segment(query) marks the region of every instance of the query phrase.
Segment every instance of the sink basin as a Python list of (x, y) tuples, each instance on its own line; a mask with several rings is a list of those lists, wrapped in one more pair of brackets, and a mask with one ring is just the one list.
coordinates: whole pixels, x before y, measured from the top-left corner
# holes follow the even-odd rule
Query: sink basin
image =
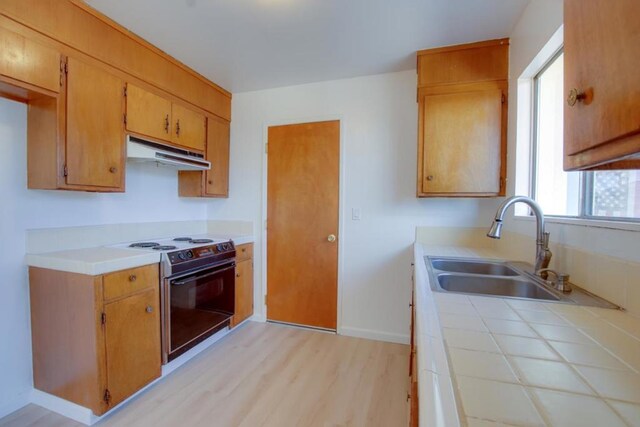
[(450, 274), (443, 273), (438, 275), (437, 278), (440, 287), (446, 291), (511, 297), (537, 299), (540, 300), (559, 301), (559, 298), (535, 283), (525, 279), (490, 277)]
[(512, 268), (505, 265), (505, 263), (496, 262), (474, 261), (470, 261), (446, 259), (439, 259), (431, 259), (431, 264), (435, 269), (448, 272), (463, 273), (485, 275), (514, 276), (519, 276), (520, 274)]

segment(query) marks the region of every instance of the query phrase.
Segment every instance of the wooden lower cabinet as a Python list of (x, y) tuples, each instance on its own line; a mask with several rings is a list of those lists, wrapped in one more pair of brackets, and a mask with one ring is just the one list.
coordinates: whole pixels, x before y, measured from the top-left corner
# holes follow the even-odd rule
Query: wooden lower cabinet
[(252, 257), (253, 251), (253, 244), (245, 244), (236, 247), (237, 258), (235, 288), (235, 313), (231, 321), (230, 327), (232, 328), (249, 318), (253, 313), (253, 287), (253, 261)]
[[(161, 375), (161, 361), (159, 295), (159, 267), (157, 263), (143, 267), (99, 276), (94, 276), (30, 267), (30, 283), (34, 384), (37, 389), (91, 409), (97, 415), (101, 415)], [(107, 288), (116, 286), (118, 290), (117, 294), (105, 292)]]

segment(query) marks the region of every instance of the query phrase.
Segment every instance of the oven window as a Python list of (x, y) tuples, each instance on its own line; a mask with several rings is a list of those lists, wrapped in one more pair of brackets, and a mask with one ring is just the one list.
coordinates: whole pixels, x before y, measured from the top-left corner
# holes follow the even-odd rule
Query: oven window
[(176, 279), (170, 282), (170, 335), (171, 351), (174, 351), (226, 321), (233, 315), (234, 307), (234, 267), (228, 267), (217, 272), (207, 271), (185, 278)]

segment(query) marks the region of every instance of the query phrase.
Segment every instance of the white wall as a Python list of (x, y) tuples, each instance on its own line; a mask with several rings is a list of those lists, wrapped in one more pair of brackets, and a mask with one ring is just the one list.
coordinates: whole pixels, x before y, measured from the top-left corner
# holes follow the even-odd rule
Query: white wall
[(159, 169), (154, 166), (133, 165), (127, 168), (127, 192), (123, 194), (100, 194), (73, 192), (26, 190), (26, 106), (0, 98), (0, 205), (0, 270), (3, 274), (0, 283), (0, 389), (0, 417), (24, 403), (32, 384), (27, 268), (24, 261), (25, 247), (25, 230), (35, 228), (137, 222), (170, 221), (200, 219), (206, 219), (207, 204), (203, 201), (179, 199), (177, 195), (177, 175), (175, 171)]
[[(463, 200), (441, 199), (419, 200), (415, 198), (417, 132), (416, 72), (410, 71), (238, 94), (234, 94), (231, 136), (231, 186), (229, 199), (212, 201), (209, 206), (209, 217), (215, 219), (247, 219), (263, 225), (263, 178), (264, 128), (270, 124), (340, 118), (343, 125), (343, 174), (341, 184), (343, 199), (341, 214), (344, 226), (340, 241), (342, 256), (342, 310), (339, 328), (343, 333), (399, 341), (408, 339), (412, 246), (416, 225), (462, 226), (487, 225), (495, 212), (496, 200)], [(256, 311), (263, 316), (261, 283), (265, 276), (262, 266), (261, 236), (256, 237)], [(351, 208), (361, 208), (363, 220), (351, 221)]]

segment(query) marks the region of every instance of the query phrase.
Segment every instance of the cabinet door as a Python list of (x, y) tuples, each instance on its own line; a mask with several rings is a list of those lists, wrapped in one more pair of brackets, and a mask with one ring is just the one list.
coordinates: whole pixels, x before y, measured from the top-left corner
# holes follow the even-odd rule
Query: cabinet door
[(173, 126), (172, 142), (177, 145), (197, 150), (204, 151), (205, 147), (206, 131), (206, 127), (205, 116), (177, 104), (172, 104), (172, 110)]
[(446, 87), (444, 92), (433, 92), (423, 95), (420, 100), (420, 140), (422, 167), (419, 176), (423, 195), (440, 196), (495, 196), (502, 192), (504, 161), (506, 150), (506, 96), (501, 88), (484, 85), (466, 85), (459, 87)]
[(108, 389), (111, 395), (110, 406), (113, 407), (159, 376), (161, 371), (160, 321), (159, 314), (159, 289), (157, 287), (148, 291), (125, 298), (105, 305), (106, 322), (105, 327), (105, 335), (107, 359), (107, 367)]
[(565, 156), (570, 156), (603, 144), (607, 145), (601, 151), (573, 162), (570, 158), (567, 166), (581, 166), (585, 166), (640, 151), (640, 138), (631, 143), (617, 139), (640, 133), (640, 37), (640, 2), (633, 0), (604, 1), (600, 0), (565, 0), (564, 50), (565, 54), (565, 91), (568, 95), (572, 89), (586, 97), (571, 105), (568, 98), (565, 107), (564, 140)]
[(245, 260), (237, 264), (236, 269), (235, 294), (235, 312), (232, 321), (232, 327), (242, 322), (253, 314), (253, 260)]
[(132, 84), (127, 84), (126, 106), (127, 122), (126, 127), (129, 131), (154, 138), (167, 141), (171, 141), (171, 102), (164, 98), (140, 88)]
[(67, 172), (66, 183), (71, 186), (93, 187), (97, 190), (115, 190), (124, 191), (125, 151), (123, 117), (123, 100), (122, 93), (124, 86), (123, 81), (101, 69), (86, 64), (72, 58), (68, 58), (66, 124), (66, 160)]
[(230, 123), (224, 120), (212, 117), (208, 118), (207, 137), (206, 158), (212, 165), (210, 170), (206, 171), (206, 194), (212, 196), (228, 197), (229, 171)]
[(59, 52), (54, 49), (32, 41), (21, 35), (0, 27), (0, 74), (18, 81), (54, 92), (60, 92), (60, 66), (61, 56)]

